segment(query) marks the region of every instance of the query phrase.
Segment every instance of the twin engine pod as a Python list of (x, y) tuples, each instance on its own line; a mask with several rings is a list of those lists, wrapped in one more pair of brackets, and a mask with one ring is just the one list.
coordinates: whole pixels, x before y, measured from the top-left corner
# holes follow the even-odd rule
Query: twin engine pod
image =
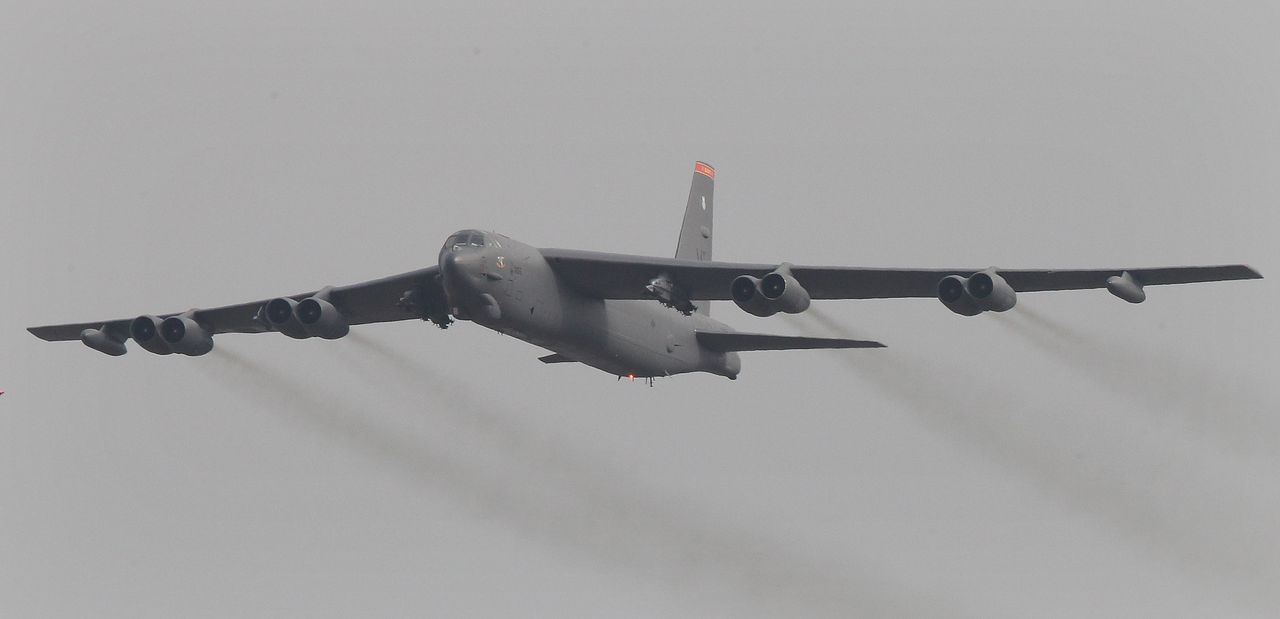
[(147, 351), (157, 354), (169, 354), (176, 353), (192, 356), (198, 356), (210, 352), (213, 347), (212, 334), (188, 313), (161, 319), (155, 316), (145, 315), (135, 318), (130, 325), (130, 337)]
[(788, 263), (783, 263), (774, 271), (761, 278), (745, 275), (739, 276), (732, 282), (731, 293), (733, 300), (743, 311), (759, 317), (768, 317), (780, 312), (796, 314), (807, 310), (811, 302), (810, 295), (793, 276)]
[(300, 339), (319, 337), (326, 339), (337, 339), (345, 336), (351, 331), (347, 320), (326, 298), (328, 294), (322, 293), (299, 301), (286, 297), (273, 299), (262, 306), (261, 315), (273, 329), (293, 338)]
[[(347, 319), (327, 300), (329, 289), (324, 289), (314, 296), (298, 301), (287, 297), (274, 299), (262, 306), (259, 317), (273, 329), (299, 339), (314, 337), (336, 339), (347, 335), (350, 329)], [(144, 349), (155, 354), (166, 355), (176, 353), (191, 356), (208, 354), (213, 349), (213, 333), (196, 319), (196, 311), (192, 310), (185, 313), (164, 318), (151, 315), (138, 316), (129, 323), (128, 336)], [(100, 329), (85, 329), (81, 334), (81, 340), (89, 347), (109, 355), (118, 356), (126, 353), (122, 328), (104, 326)]]
[(960, 315), (973, 316), (986, 311), (1004, 312), (1016, 306), (1016, 292), (993, 268), (978, 272), (967, 278), (955, 274), (943, 278), (938, 284), (937, 297), (948, 309)]

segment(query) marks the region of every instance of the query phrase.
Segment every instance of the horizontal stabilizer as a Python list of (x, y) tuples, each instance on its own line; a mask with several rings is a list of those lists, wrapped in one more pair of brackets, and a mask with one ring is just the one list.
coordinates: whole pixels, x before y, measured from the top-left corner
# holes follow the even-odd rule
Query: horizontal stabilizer
[(792, 336), (732, 332), (728, 333), (699, 331), (695, 333), (697, 341), (704, 347), (717, 352), (769, 350), (876, 348), (884, 348), (883, 344), (875, 341), (812, 337)]
[(576, 361), (556, 352), (555, 354), (548, 355), (538, 358), (539, 361), (549, 364), (558, 363), (571, 363)]

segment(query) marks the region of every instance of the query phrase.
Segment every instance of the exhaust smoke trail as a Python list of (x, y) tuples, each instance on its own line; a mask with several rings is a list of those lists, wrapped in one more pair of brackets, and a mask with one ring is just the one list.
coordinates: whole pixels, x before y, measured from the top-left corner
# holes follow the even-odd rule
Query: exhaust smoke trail
[[(799, 316), (808, 318), (825, 328), (829, 333), (848, 339), (868, 339), (867, 335), (856, 331), (852, 328), (835, 320), (820, 309), (815, 305)], [(785, 317), (794, 321), (797, 316), (789, 315), (784, 315)]]
[(1094, 338), (1081, 332), (1070, 326), (1053, 319), (1028, 306), (1024, 303), (1013, 311), (1005, 314), (1011, 321), (1015, 322), (1022, 319), (1041, 328), (1043, 332), (1053, 336), (1064, 342), (1079, 345), (1092, 345), (1097, 344)]
[[(1147, 551), (1199, 576), (1209, 575), (1261, 597), (1270, 587), (1270, 575), (1257, 568), (1274, 563), (1268, 545), (1279, 541), (1269, 527), (1259, 527), (1260, 516), (1274, 511), (1273, 489), (1230, 488), (1239, 484), (1226, 473), (1207, 470), (1193, 462), (1169, 462), (1166, 444), (1148, 446), (1127, 440), (1111, 427), (1117, 424), (1108, 411), (1066, 410), (1054, 399), (1025, 394), (1023, 390), (959, 366), (948, 365), (892, 347), (871, 355), (834, 353), (851, 371), (933, 428), (965, 444), (993, 461), (1033, 479), (1036, 488), (1048, 491), (1065, 506), (1091, 515)], [(803, 316), (843, 337), (858, 337), (852, 330), (811, 307)], [(1074, 432), (1092, 442), (1093, 457), (1082, 461), (1063, 440), (1062, 431)], [(1068, 328), (1048, 330), (1055, 339), (1081, 339)], [(1207, 529), (1203, 522), (1231, 523)]]
[(393, 465), (396, 472), (447, 490), (466, 489), (464, 494), (472, 494), (470, 488), (483, 487), (483, 482), (439, 456), (427, 446), (407, 439), (406, 435), (388, 430), (360, 412), (362, 408), (345, 402), (340, 398), (304, 384), (275, 368), (265, 366), (223, 347), (217, 347), (209, 355), (208, 376), (221, 383), (226, 391), (259, 405), (256, 409), (266, 411), (292, 423), (341, 443), (373, 461)]
[(998, 323), (1038, 349), (1067, 364), (1074, 372), (1131, 401), (1162, 424), (1175, 425), (1192, 436), (1209, 438), (1218, 442), (1224, 455), (1239, 457), (1243, 452), (1266, 461), (1268, 467), (1275, 465), (1275, 446), (1280, 443), (1280, 428), (1273, 412), (1280, 409), (1280, 403), (1269, 402), (1252, 377), (1231, 375), (1180, 359), (1173, 359), (1137, 342), (1116, 340), (1104, 341), (1083, 335), (1070, 326), (1029, 308), (1020, 307)]
[[(559, 549), (568, 549), (610, 568), (624, 568), (639, 577), (659, 580), (676, 592), (704, 599), (708, 593), (753, 601), (752, 610), (766, 616), (802, 605), (807, 615), (840, 616), (864, 612), (882, 616), (917, 616), (939, 612), (926, 604), (937, 597), (927, 592), (903, 591), (901, 585), (877, 576), (873, 569), (807, 555), (789, 544), (773, 543), (698, 514), (686, 499), (651, 494), (630, 478), (542, 437), (519, 425), (510, 417), (463, 393), (467, 387), (444, 377), (439, 371), (368, 338), (352, 339), (381, 366), (365, 371), (397, 376), (405, 392), (428, 398), (440, 392), (449, 394), (446, 406), (428, 406), (399, 412), (473, 419), (469, 433), (486, 436), (509, 448), (511, 461), (493, 471), (383, 420), (388, 407), (377, 405), (354, 406), (222, 347), (211, 353), (210, 375), (232, 392), (389, 466), (410, 481), (445, 492), (467, 510), (502, 521)], [(948, 603), (948, 615), (965, 615)], [(423, 390), (424, 376), (428, 385), (440, 391)]]
[(470, 387), (459, 381), (448, 378), (447, 370), (433, 367), (394, 348), (362, 334), (353, 333), (345, 339), (364, 350), (366, 358), (378, 364), (378, 368), (361, 367), (354, 358), (334, 350), (344, 363), (353, 364), (369, 379), (382, 382), (417, 397), (430, 397), (445, 404), (430, 411), (446, 415), (455, 421), (502, 440), (505, 447), (524, 451), (532, 448), (528, 443), (533, 437), (514, 415), (482, 403), (469, 393)]

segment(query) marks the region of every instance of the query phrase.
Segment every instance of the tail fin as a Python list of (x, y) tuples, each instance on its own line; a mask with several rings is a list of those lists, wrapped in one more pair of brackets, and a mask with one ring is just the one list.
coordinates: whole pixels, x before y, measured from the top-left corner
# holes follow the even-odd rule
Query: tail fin
[[(675, 258), (680, 259), (707, 261), (712, 260), (712, 245), (713, 197), (715, 170), (711, 165), (699, 161), (695, 163), (695, 169), (676, 251)], [(709, 303), (704, 301), (698, 305), (698, 313), (709, 314)]]
[(694, 174), (675, 256), (680, 259), (708, 261), (712, 259), (712, 230), (713, 196), (715, 169), (704, 162), (696, 162)]

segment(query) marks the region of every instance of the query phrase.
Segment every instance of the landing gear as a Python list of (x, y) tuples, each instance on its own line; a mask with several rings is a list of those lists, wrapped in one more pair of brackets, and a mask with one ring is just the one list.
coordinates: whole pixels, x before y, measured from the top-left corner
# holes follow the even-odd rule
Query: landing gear
[(691, 302), (683, 288), (679, 287), (669, 275), (664, 273), (654, 278), (645, 286), (645, 294), (656, 299), (664, 305), (673, 308), (687, 316), (697, 310), (697, 306)]
[[(627, 374), (625, 375), (618, 375), (616, 380), (620, 381), (624, 378), (626, 378), (633, 382), (638, 378), (635, 374)], [(649, 387), (653, 387), (656, 381), (656, 377), (651, 376), (647, 377), (639, 377), (646, 382)]]
[(450, 315), (442, 287), (438, 280), (428, 283), (423, 283), (403, 292), (396, 305), (405, 311), (415, 314), (424, 320), (432, 322), (442, 329), (447, 328), (453, 321)]

